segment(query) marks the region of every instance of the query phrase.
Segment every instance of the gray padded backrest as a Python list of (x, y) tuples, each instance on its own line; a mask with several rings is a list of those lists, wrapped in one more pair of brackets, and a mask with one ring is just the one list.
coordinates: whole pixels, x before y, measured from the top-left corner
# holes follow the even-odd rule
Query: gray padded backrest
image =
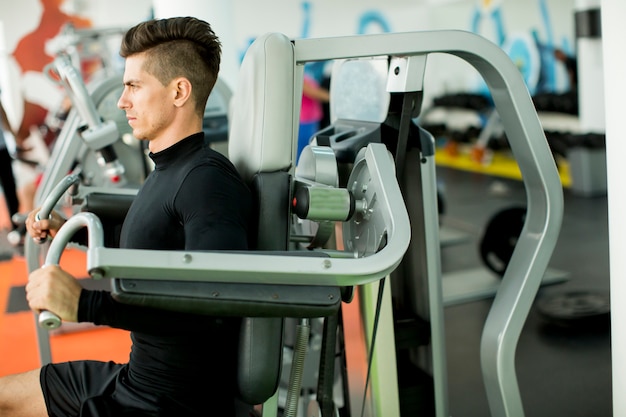
[[(255, 217), (250, 238), (252, 249), (263, 250), (287, 250), (289, 235), (289, 215), (290, 169), (293, 157), (293, 139), (297, 128), (294, 103), (294, 55), (292, 42), (283, 35), (271, 33), (259, 37), (249, 48), (242, 62), (236, 91), (231, 101), (229, 136), (229, 157), (253, 192)], [(243, 318), (239, 354), (238, 384), (241, 398), (247, 403), (256, 404), (266, 401), (278, 387), (282, 362), (283, 318)]]
[(295, 137), (298, 126), (296, 115), (300, 104), (294, 102), (294, 56), (293, 45), (284, 34), (270, 33), (257, 38), (249, 48), (242, 62), (236, 90), (231, 101), (231, 115), (229, 123), (229, 157), (246, 181), (250, 181), (253, 176), (260, 172), (270, 172), (286, 170), (291, 166), (293, 157), (293, 140), (287, 139)]

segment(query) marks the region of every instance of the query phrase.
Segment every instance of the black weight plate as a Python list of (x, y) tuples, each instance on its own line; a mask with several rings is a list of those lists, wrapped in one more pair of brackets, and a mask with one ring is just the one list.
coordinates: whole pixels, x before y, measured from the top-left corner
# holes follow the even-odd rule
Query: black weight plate
[(492, 271), (501, 276), (503, 275), (507, 267), (524, 225), (526, 212), (526, 207), (511, 207), (502, 210), (495, 214), (489, 221), (486, 226), (479, 244), (479, 250), (481, 258), (485, 265)]
[(581, 325), (594, 323), (608, 318), (610, 314), (610, 298), (608, 293), (596, 291), (571, 291), (549, 296), (543, 296), (538, 299), (536, 304), (538, 312), (546, 319), (555, 323), (569, 325), (581, 324)]

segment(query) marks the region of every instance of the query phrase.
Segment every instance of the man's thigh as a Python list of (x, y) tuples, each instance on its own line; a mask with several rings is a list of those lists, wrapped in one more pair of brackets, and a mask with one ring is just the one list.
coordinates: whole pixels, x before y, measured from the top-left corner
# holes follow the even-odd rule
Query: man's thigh
[(40, 384), (40, 369), (0, 378), (0, 415), (4, 416), (21, 417), (39, 417), (47, 415), (46, 407)]

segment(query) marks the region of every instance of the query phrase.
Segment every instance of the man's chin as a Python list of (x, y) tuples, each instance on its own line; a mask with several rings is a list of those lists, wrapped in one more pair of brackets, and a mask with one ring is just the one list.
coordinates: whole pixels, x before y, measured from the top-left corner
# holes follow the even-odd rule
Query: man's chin
[(148, 138), (141, 132), (134, 130), (133, 131), (133, 135), (136, 139), (141, 140), (147, 140)]

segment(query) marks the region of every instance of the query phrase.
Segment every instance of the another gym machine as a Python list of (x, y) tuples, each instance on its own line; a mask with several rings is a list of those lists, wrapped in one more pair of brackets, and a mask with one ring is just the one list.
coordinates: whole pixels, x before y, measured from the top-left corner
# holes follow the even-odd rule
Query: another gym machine
[[(367, 374), (363, 374), (348, 354), (346, 374), (350, 415), (400, 416), (399, 390), (391, 293), (382, 279), (391, 274), (394, 285), (401, 284), (409, 296), (406, 306), (427, 323), (429, 344), (416, 353), (416, 364), (432, 375), (435, 415), (448, 416), (442, 288), (440, 267), (436, 183), (432, 137), (420, 131), (418, 148), (407, 150), (404, 132), (418, 108), (427, 56), (432, 53), (450, 53), (472, 64), (486, 80), (523, 176), (528, 202), (524, 225), (486, 321), (481, 342), (481, 365), (490, 409), (493, 416), (524, 416), (523, 406), (517, 383), (514, 360), (517, 341), (557, 240), (563, 209), (562, 191), (558, 174), (530, 97), (517, 68), (499, 47), (474, 34), (454, 30), (293, 40), (275, 32), (257, 38), (245, 55), (234, 101), (229, 137), (229, 156), (259, 198), (258, 214), (261, 218), (255, 251), (240, 253), (196, 253), (103, 248), (99, 234), (99, 221), (88, 213), (71, 217), (52, 243), (56, 257), (76, 230), (87, 226), (90, 237), (87, 267), (93, 278), (113, 280), (113, 291), (126, 302), (158, 302), (172, 309), (188, 308), (190, 301), (205, 311), (238, 313), (265, 330), (252, 326), (244, 351), (263, 355), (252, 363), (239, 364), (247, 372), (260, 363), (267, 365), (252, 383), (239, 376), (250, 398), (264, 403), (263, 416), (276, 416), (276, 392), (282, 359), (282, 318), (299, 317), (304, 326), (311, 317), (325, 317), (330, 324), (340, 308), (357, 305), (357, 313), (344, 323), (344, 329), (360, 329), (362, 336), (350, 349), (365, 351)], [(358, 59), (382, 56), (389, 57), (388, 90), (403, 96), (394, 160), (384, 143), (368, 143), (355, 155), (345, 187), (331, 185), (337, 165), (329, 156), (328, 147), (312, 147), (314, 173), (301, 178), (294, 170), (295, 142), (304, 66), (307, 62), (336, 59)], [(298, 213), (314, 222), (342, 221), (343, 249), (290, 250), (292, 199), (301, 193), (310, 196), (307, 210)], [(328, 390), (326, 362), (318, 378), (324, 382), (310, 406), (311, 415), (332, 416), (338, 413)], [(353, 303), (338, 304), (338, 300), (349, 301), (344, 289), (355, 287)], [(296, 370), (292, 392), (297, 396), (298, 378)], [(261, 290), (261, 298), (251, 294), (250, 288)], [(336, 335), (331, 323), (325, 337)], [(404, 159), (405, 152), (416, 159)], [(181, 281), (169, 281), (176, 275)], [(296, 409), (286, 413), (295, 416)]]

